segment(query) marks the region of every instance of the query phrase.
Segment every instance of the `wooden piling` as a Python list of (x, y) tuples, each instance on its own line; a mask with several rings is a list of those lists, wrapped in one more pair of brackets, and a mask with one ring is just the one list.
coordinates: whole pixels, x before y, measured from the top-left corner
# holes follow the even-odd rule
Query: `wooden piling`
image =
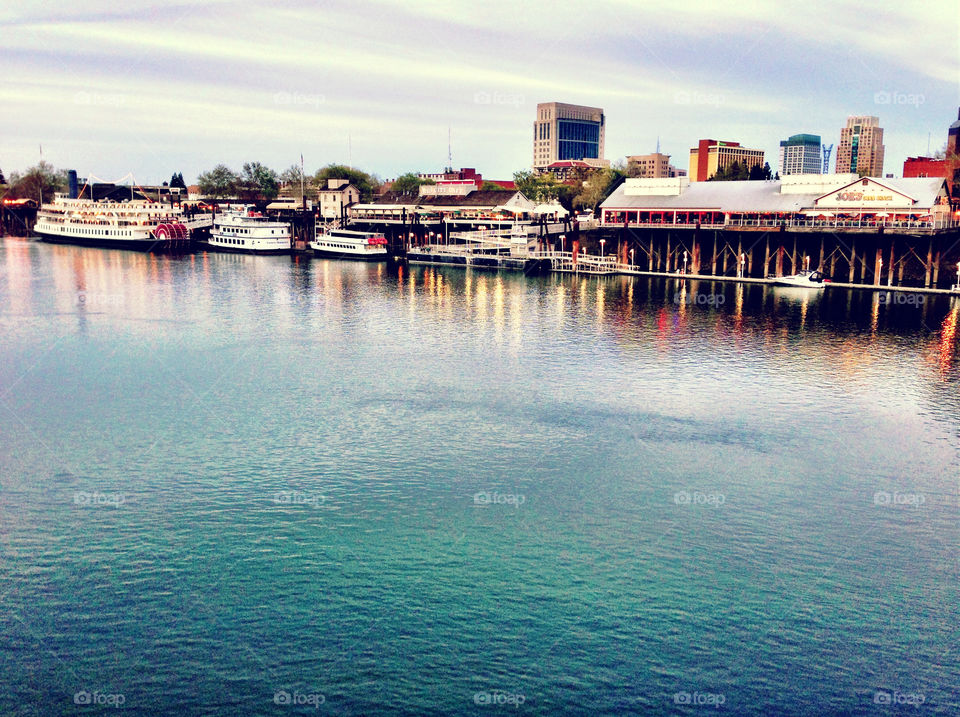
[(891, 237), (890, 251), (888, 269), (887, 286), (892, 286), (893, 282), (895, 263), (895, 241), (893, 237)]
[(853, 283), (856, 265), (856, 247), (855, 236), (851, 240), (851, 251), (849, 265), (849, 272), (848, 283)]

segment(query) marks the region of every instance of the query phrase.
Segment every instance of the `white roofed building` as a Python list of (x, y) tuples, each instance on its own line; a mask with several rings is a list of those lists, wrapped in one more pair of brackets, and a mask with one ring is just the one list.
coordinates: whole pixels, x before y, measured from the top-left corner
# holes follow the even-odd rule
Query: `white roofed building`
[(930, 231), (957, 226), (957, 217), (951, 208), (944, 179), (939, 178), (882, 179), (846, 174), (841, 175), (800, 174), (785, 176), (781, 180), (690, 182), (687, 178), (627, 179), (601, 205), (601, 223), (606, 226), (691, 227), (761, 229), (783, 226), (788, 229), (875, 230), (880, 225), (905, 231)]

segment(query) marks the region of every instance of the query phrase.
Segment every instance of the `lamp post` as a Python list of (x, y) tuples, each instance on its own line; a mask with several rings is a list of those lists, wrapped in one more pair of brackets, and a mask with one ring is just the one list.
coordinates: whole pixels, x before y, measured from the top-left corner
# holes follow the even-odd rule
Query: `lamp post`
[(684, 265), (683, 274), (686, 275), (687, 273), (687, 268), (688, 254), (687, 250), (684, 250), (683, 255), (684, 253)]
[(601, 251), (601, 259), (603, 259), (604, 255), (604, 245), (606, 240), (604, 239), (600, 239)]
[(561, 234), (559, 237), (561, 245), (561, 253), (563, 253), (564, 249), (564, 247), (565, 235)]
[(960, 290), (960, 262), (958, 262), (957, 267), (957, 289)]
[(633, 266), (634, 262), (634, 251), (635, 251), (632, 247), (629, 252), (630, 256), (630, 263), (631, 267)]

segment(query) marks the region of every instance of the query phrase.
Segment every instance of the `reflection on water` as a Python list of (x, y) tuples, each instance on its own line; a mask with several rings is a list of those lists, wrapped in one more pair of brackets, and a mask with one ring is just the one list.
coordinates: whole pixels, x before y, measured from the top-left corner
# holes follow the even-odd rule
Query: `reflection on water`
[[(228, 322), (230, 315), (266, 312), (286, 330), (311, 319), (346, 320), (345, 310), (362, 306), (372, 293), (401, 303), (408, 318), (428, 312), (436, 319), (457, 323), (461, 332), (487, 332), (498, 346), (509, 336), (512, 347), (521, 347), (525, 328), (541, 319), (546, 308), (556, 329), (572, 328), (586, 320), (597, 329), (597, 337), (624, 346), (653, 343), (659, 351), (682, 347), (694, 335), (702, 348), (748, 345), (828, 364), (844, 372), (857, 372), (892, 351), (918, 353), (939, 382), (956, 379), (958, 298), (926, 295), (920, 305), (881, 302), (880, 292), (833, 289), (810, 291), (799, 288), (655, 278), (554, 275), (543, 277), (439, 267), (204, 253), (182, 257), (37, 244), (8, 239), (3, 247), (3, 308), (6, 315), (56, 313), (74, 316), (78, 328), (90, 313), (105, 313), (144, 321), (172, 315), (184, 320), (212, 314)], [(227, 275), (240, 279), (243, 289), (232, 289), (218, 280)], [(180, 303), (177, 295), (188, 293), (189, 303)], [(701, 360), (710, 361), (708, 349)]]

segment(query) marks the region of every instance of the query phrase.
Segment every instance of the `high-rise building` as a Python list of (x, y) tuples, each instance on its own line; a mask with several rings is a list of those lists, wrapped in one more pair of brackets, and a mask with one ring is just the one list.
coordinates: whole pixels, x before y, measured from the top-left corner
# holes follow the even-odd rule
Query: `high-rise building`
[(603, 110), (599, 108), (552, 102), (537, 104), (537, 117), (534, 123), (533, 168), (544, 168), (557, 161), (570, 160), (603, 159), (604, 153), (605, 119)]
[(690, 149), (689, 172), (690, 181), (706, 181), (715, 175), (718, 170), (727, 168), (736, 162), (741, 166), (745, 165), (749, 168), (764, 164), (764, 150), (743, 148), (738, 142), (717, 141), (712, 139), (700, 139), (697, 147)]
[(686, 176), (686, 170), (679, 169), (668, 163), (671, 156), (657, 152), (652, 154), (627, 156), (628, 176), (644, 178), (666, 178), (682, 176)]
[(850, 116), (841, 132), (840, 142), (837, 148), (835, 171), (839, 174), (846, 173), (856, 173), (862, 176), (882, 177), (884, 156), (883, 130), (879, 125), (879, 119), (874, 116)]
[(821, 139), (819, 135), (805, 134), (796, 134), (780, 142), (779, 154), (778, 171), (781, 176), (792, 174), (821, 174)]

